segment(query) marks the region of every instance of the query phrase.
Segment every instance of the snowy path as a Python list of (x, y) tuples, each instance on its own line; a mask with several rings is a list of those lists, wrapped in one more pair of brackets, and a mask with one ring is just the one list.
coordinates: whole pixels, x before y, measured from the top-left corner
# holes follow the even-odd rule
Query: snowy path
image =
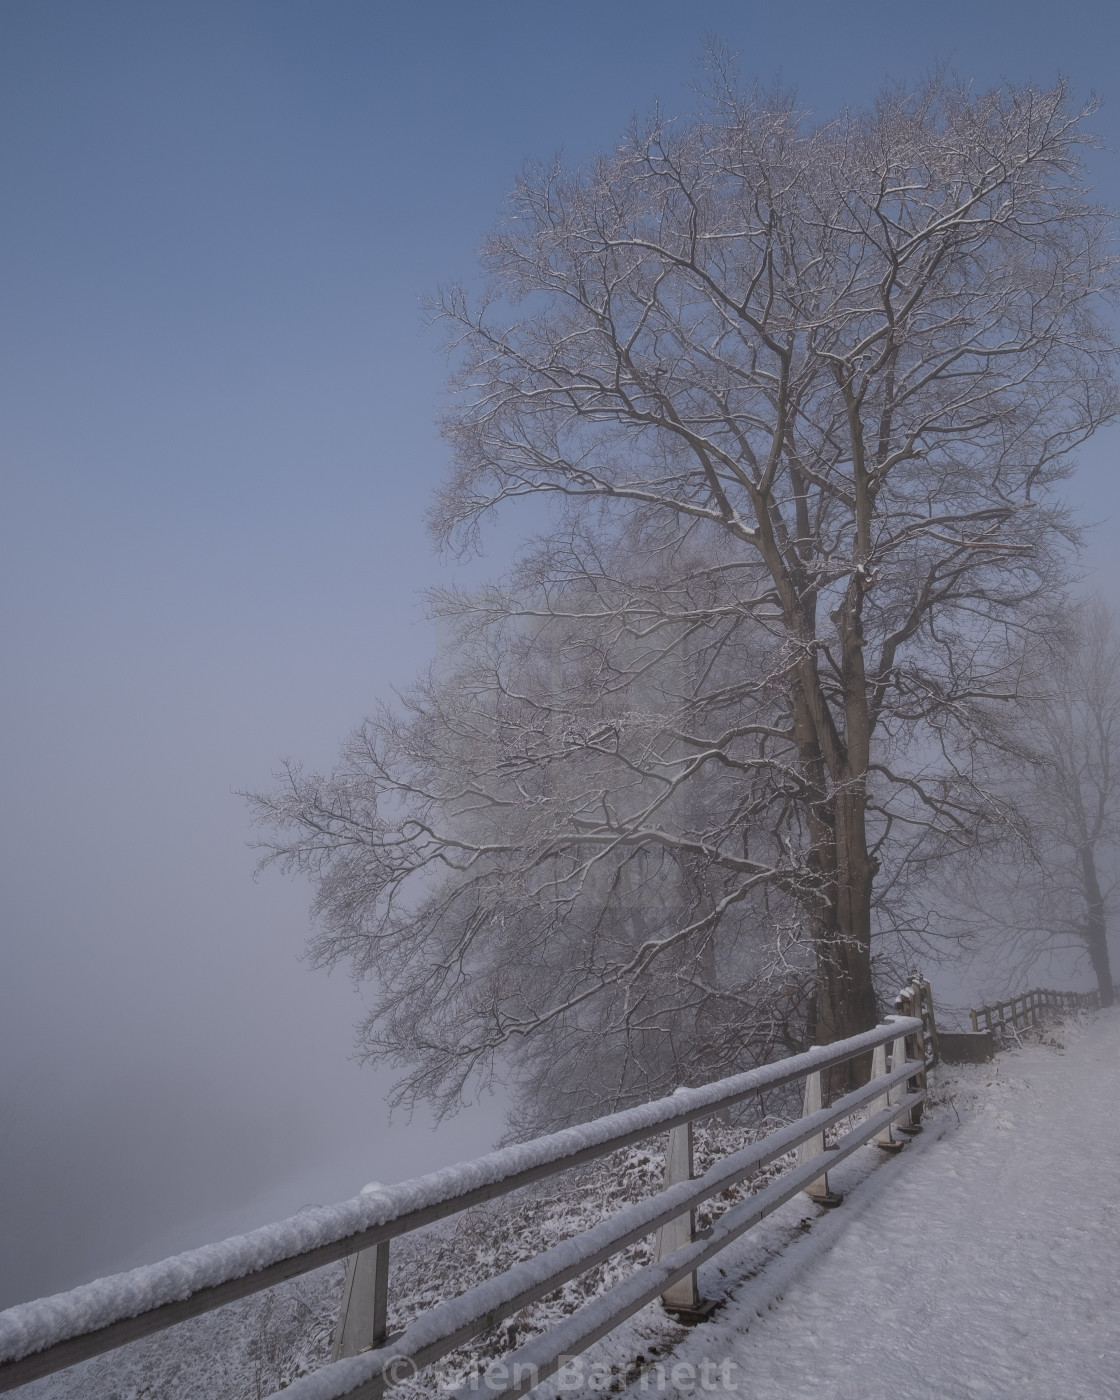
[[(943, 1108), (907, 1150), (853, 1185), (843, 1207), (818, 1221), (782, 1261), (757, 1279), (736, 1290), (714, 1318), (675, 1347), (668, 1365), (690, 1363), (698, 1383), (678, 1387), (696, 1394), (731, 1387), (754, 1400), (883, 1400), (1106, 1400), (1120, 1393), (1120, 1014), (1104, 1012), (1081, 1032), (1073, 1026), (1065, 1053), (1039, 1046), (998, 1057), (994, 1065), (944, 1073), (963, 1111), (959, 1128), (952, 1108)], [(700, 1370), (703, 1360), (734, 1363), (728, 1371)]]

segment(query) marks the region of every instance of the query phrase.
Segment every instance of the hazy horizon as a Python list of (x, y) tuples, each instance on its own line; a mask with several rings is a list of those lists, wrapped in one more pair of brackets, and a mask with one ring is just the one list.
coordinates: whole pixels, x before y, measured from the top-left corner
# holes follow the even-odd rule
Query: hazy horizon
[[(7, 196), (2, 235), (5, 642), (4, 976), (0, 985), (0, 1169), (6, 1206), (0, 1231), (0, 1307), (358, 1191), (368, 1179), (397, 1180), (485, 1150), (501, 1132), (501, 1097), (487, 1098), (433, 1134), (426, 1122), (388, 1124), (383, 1098), (393, 1077), (348, 1059), (362, 1006), (343, 973), (313, 973), (302, 962), (310, 889), (270, 872), (256, 882), (243, 789), (264, 788), (284, 755), (325, 768), (361, 716), (424, 665), (435, 643), (418, 595), (426, 586), (495, 572), (517, 543), (514, 515), (491, 534), (489, 558), (466, 567), (433, 554), (422, 517), (447, 456), (434, 427), (446, 375), (437, 335), (424, 334), (420, 298), (439, 282), (474, 276), (475, 250), (526, 157), (589, 157), (655, 101), (684, 112), (706, 32), (717, 32), (763, 80), (779, 73), (819, 113), (867, 100), (887, 75), (910, 82), (941, 58), (981, 84), (1068, 73), (1077, 93), (1104, 99), (1093, 125), (1113, 150), (1091, 156), (1102, 200), (1118, 204), (1120, 14), (1105, 4), (946, 4), (933, 13), (871, 3), (841, 12), (817, 3), (779, 13), (727, 0), (549, 8), (510, 3), (160, 5), (14, 2), (0, 14), (0, 153)], [(1120, 502), (1115, 427), (1092, 441), (1068, 495), (1093, 531), (1085, 555), (1087, 582), (1120, 601), (1120, 563), (1110, 541)]]

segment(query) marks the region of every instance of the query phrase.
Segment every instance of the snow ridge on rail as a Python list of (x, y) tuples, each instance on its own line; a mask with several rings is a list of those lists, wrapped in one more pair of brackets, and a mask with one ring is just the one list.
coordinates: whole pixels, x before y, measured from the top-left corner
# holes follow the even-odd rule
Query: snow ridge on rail
[(354, 1236), (487, 1186), (497, 1186), (554, 1163), (562, 1171), (565, 1158), (614, 1147), (616, 1140), (654, 1131), (667, 1122), (702, 1116), (714, 1106), (861, 1053), (920, 1026), (914, 1018), (888, 1017), (884, 1024), (868, 1032), (697, 1088), (682, 1088), (667, 1097), (520, 1144), (511, 1144), (486, 1155), (325, 1207), (314, 1207), (280, 1222), (144, 1266), (0, 1312), (0, 1366), (93, 1331), (187, 1299), (197, 1293)]

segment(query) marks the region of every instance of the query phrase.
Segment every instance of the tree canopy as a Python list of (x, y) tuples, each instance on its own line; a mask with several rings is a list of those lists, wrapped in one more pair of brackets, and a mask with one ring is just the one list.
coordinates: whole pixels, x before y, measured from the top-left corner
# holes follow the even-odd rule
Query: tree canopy
[(316, 955), (375, 975), (381, 990), (364, 1033), (368, 1052), (404, 1068), (403, 1092), (450, 1104), (469, 1078), (503, 1060), (536, 1093), (561, 1074), (571, 1103), (659, 1086), (725, 1043), (724, 1060), (762, 1054), (781, 1037), (839, 1038), (877, 1019), (872, 939), (917, 862), (966, 845), (1001, 813), (976, 764), (999, 707), (1016, 698), (1041, 599), (1060, 587), (1074, 533), (1058, 494), (1077, 447), (1115, 414), (1114, 347), (1102, 306), (1116, 285), (1107, 213), (1091, 202), (1083, 178), (1084, 118), (1064, 87), (1005, 86), (981, 94), (939, 77), (918, 90), (885, 89), (872, 106), (813, 123), (784, 92), (746, 91), (719, 69), (700, 112), (682, 121), (656, 114), (587, 168), (532, 167), (481, 252), (488, 286), (479, 300), (452, 286), (437, 299), (456, 365), (445, 429), (455, 460), (431, 516), (437, 539), (471, 549), (484, 516), (525, 496), (553, 503), (549, 537), (529, 540), (514, 575), (487, 591), (438, 601), (457, 629), (450, 652), (399, 712), (384, 710), (360, 728), (327, 778), (292, 769), (257, 812), (275, 831), (268, 852), (318, 881)]

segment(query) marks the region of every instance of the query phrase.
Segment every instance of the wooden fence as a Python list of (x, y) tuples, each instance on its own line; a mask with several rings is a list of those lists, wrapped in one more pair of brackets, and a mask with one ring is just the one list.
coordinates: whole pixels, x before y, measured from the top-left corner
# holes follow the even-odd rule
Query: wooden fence
[(1034, 989), (1009, 1000), (970, 1010), (972, 1030), (978, 1033), (981, 1029), (991, 1032), (996, 1031), (1004, 1036), (1009, 1027), (1015, 1030), (1037, 1025), (1046, 1014), (1079, 1009), (1096, 1011), (1100, 1009), (1100, 996), (1097, 990), (1086, 993), (1056, 991), (1048, 989)]
[[(867, 1142), (897, 1150), (890, 1128), (918, 1131), (933, 1014), (928, 1000), (928, 1025), (918, 1016), (894, 1016), (870, 1032), (594, 1121), (416, 1179), (367, 1193), (335, 1207), (318, 1208), (258, 1231), (0, 1313), (0, 1391), (5, 1391), (335, 1260), (350, 1258), (333, 1362), (286, 1388), (284, 1400), (380, 1397), (386, 1386), (416, 1372), (643, 1237), (657, 1234), (656, 1259), (552, 1328), (509, 1354), (480, 1380), (490, 1400), (527, 1391), (654, 1299), (686, 1321), (705, 1315), (696, 1287), (696, 1269), (801, 1190), (825, 1204), (834, 1204), (827, 1171)], [(389, 1244), (397, 1236), (660, 1133), (668, 1132), (665, 1188), (583, 1232), (427, 1311), (397, 1337), (385, 1337)], [(765, 1090), (804, 1080), (803, 1117), (717, 1162), (700, 1178), (693, 1178), (692, 1125)], [(702, 1232), (693, 1226), (696, 1207), (794, 1149), (798, 1163), (760, 1192), (729, 1208)], [(871, 1082), (822, 1107), (822, 1073), (871, 1053)], [(825, 1131), (862, 1109), (865, 1117), (825, 1149)], [(903, 990), (903, 1003), (922, 1007), (929, 983)], [(477, 1397), (477, 1383), (458, 1394)]]

